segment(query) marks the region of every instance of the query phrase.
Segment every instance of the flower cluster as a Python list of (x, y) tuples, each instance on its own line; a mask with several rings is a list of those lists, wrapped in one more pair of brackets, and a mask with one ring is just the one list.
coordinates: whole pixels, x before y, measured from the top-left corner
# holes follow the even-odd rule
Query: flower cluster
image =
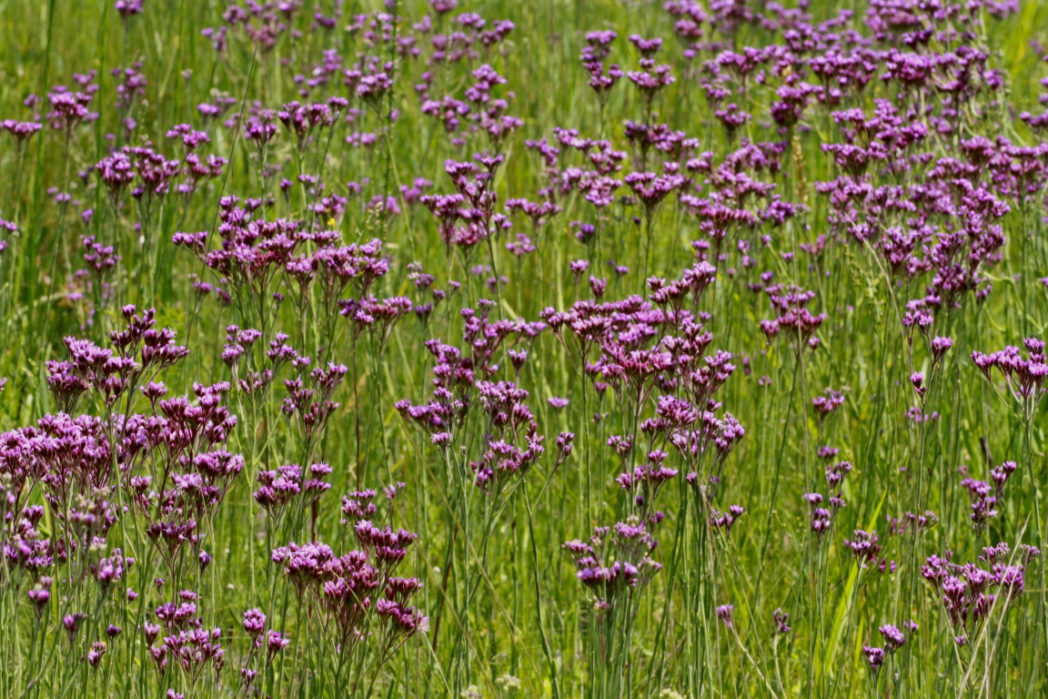
[(1012, 556), (1008, 544), (1002, 542), (994, 546), (984, 548), (977, 562), (953, 563), (949, 552), (945, 557), (929, 556), (921, 570), (921, 574), (939, 597), (943, 608), (954, 630), (956, 643), (963, 646), (969, 637), (977, 632), (993, 611), (1000, 605), (1002, 613), (1014, 605), (1025, 590), (1025, 576), (1031, 561), (1040, 555), (1038, 548), (1023, 544)]
[(291, 583), (302, 604), (326, 620), (321, 628), (334, 630), (334, 641), (341, 653), (352, 655), (361, 646), (372, 646), (373, 656), (380, 665), (387, 662), (392, 652), (409, 637), (427, 628), (427, 618), (408, 602), (421, 587), (419, 579), (398, 577), (394, 574), (418, 536), (403, 529), (394, 530), (388, 526), (381, 527), (358, 515), (372, 516), (376, 513), (375, 490), (350, 493), (343, 501), (343, 513), (352, 529), (359, 547), (338, 556), (326, 544), (315, 542), (299, 545), (293, 543), (272, 550), (272, 559)]
[(597, 527), (588, 541), (574, 540), (565, 543), (562, 547), (572, 558), (576, 566), (578, 579), (590, 590), (594, 598), (594, 606), (597, 611), (606, 611), (612, 608), (618, 598), (631, 590), (643, 588), (663, 566), (650, 557), (658, 544), (649, 531), (649, 525), (635, 517), (623, 522), (619, 522), (611, 527)]

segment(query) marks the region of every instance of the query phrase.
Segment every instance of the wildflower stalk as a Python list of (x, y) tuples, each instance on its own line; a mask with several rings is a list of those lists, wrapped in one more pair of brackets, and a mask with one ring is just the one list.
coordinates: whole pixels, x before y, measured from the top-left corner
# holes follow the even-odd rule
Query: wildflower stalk
[[(784, 420), (784, 428), (781, 434), (775, 460), (775, 472), (772, 480), (771, 497), (770, 503), (775, 503), (777, 498), (787, 434), (786, 426), (790, 425), (795, 399), (795, 395), (798, 385), (798, 377), (803, 359), (802, 355), (794, 354), (794, 369), (790, 383), (790, 387), (786, 403), (786, 414)], [(766, 557), (770, 543), (772, 527), (773, 508), (769, 506), (763, 529), (763, 537), (755, 587), (755, 606), (761, 599)]]
[(551, 696), (555, 699), (559, 699), (560, 693), (557, 677), (557, 671), (543, 623), (543, 599), (539, 576), (539, 561), (537, 545), (534, 529), (534, 520), (533, 511), (527, 487), (526, 477), (523, 477), (521, 482), (528, 519), (528, 534), (531, 545), (532, 561), (532, 574), (535, 593), (535, 605), (536, 621), (549, 671), (551, 687)]

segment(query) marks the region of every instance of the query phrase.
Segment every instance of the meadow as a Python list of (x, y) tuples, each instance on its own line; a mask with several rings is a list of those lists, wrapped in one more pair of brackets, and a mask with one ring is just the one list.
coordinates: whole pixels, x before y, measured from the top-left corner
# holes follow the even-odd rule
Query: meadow
[(850, 0), (846, 3), (751, 0), (385, 0), (272, 0), (229, 4), (207, 0), (0, 0), (0, 630), (0, 697), (640, 697), (1031, 697), (1048, 695), (1048, 621), (1045, 391), (1048, 377), (1048, 5), (1030, 0)]

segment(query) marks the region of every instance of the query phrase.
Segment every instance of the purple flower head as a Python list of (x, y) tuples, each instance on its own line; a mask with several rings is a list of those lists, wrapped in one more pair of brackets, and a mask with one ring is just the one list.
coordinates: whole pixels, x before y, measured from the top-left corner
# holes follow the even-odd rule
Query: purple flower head
[(62, 623), (69, 637), (70, 641), (74, 639), (78, 629), (82, 621), (87, 618), (86, 614), (79, 612), (71, 614), (67, 614), (62, 620)]
[(284, 637), (281, 633), (274, 630), (269, 630), (266, 635), (266, 642), (267, 654), (271, 657), (285, 648), (289, 645), (290, 640)]
[(878, 628), (885, 641), (885, 648), (890, 654), (905, 644), (905, 636), (898, 628), (892, 625), (885, 625)]
[(1008, 346), (1001, 350), (988, 355), (975, 350), (971, 354), (972, 361), (983, 373), (987, 379), (993, 382), (993, 368), (997, 369), (1004, 379), (1006, 392), (1011, 394), (1027, 414), (1031, 414), (1045, 393), (1045, 380), (1048, 376), (1048, 365), (1042, 341), (1036, 338), (1027, 338), (1024, 342), (1026, 350), (1026, 357), (1018, 347)]
[(822, 422), (826, 417), (834, 412), (844, 404), (844, 396), (841, 392), (826, 388), (824, 396), (817, 396), (812, 399), (812, 404), (816, 411), (819, 421)]
[(780, 608), (776, 608), (773, 613), (773, 620), (776, 626), (775, 633), (783, 635), (788, 633), (792, 630), (788, 624), (789, 614), (785, 612)]
[(107, 644), (101, 641), (95, 641), (92, 645), (87, 654), (86, 659), (88, 663), (92, 668), (96, 668), (107, 651)]
[(50, 591), (46, 588), (33, 588), (28, 591), (27, 594), (29, 600), (38, 608), (38, 614), (50, 599)]
[(122, 19), (126, 19), (132, 16), (142, 13), (143, 10), (144, 0), (116, 0), (115, 7)]
[(0, 122), (0, 127), (12, 135), (17, 145), (20, 146), (26, 141), (42, 129), (42, 125), (35, 121), (23, 122), (7, 119)]
[(257, 638), (261, 635), (265, 628), (266, 618), (265, 614), (260, 610), (256, 608), (244, 612), (243, 619), (243, 629), (253, 638)]
[(732, 614), (734, 607), (730, 604), (725, 604), (717, 607), (715, 611), (716, 615), (724, 624), (729, 629), (733, 628), (732, 623)]
[(885, 659), (885, 653), (884, 649), (879, 647), (863, 646), (863, 653), (870, 669), (875, 675), (878, 673)]
[(932, 339), (931, 345), (933, 353), (933, 358), (937, 361), (941, 361), (949, 349), (951, 349), (954, 343), (951, 337), (936, 337)]

